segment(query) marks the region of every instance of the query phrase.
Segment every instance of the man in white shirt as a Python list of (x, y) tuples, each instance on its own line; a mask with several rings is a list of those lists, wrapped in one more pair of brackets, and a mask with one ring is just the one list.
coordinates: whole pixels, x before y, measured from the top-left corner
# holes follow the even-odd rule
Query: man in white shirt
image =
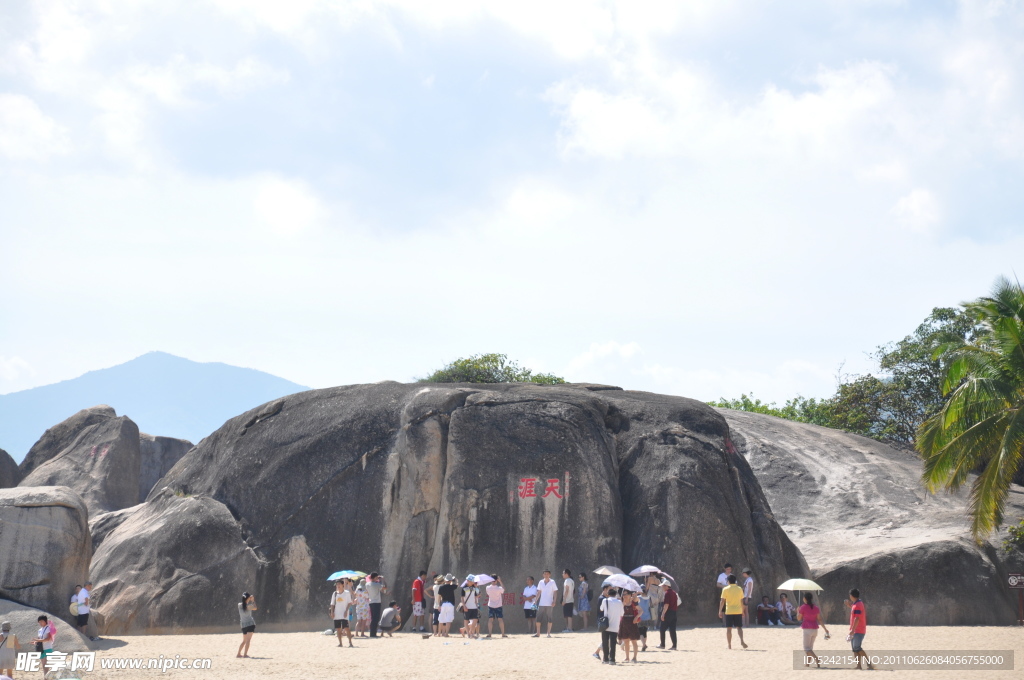
[(491, 638), (493, 622), (497, 618), (500, 627), (501, 637), (506, 638), (503, 616), (503, 599), (505, 590), (501, 580), (496, 574), (491, 576), (494, 579), (486, 588), (488, 612), (488, 631), (487, 638)]
[(617, 637), (624, 610), (623, 604), (618, 598), (618, 591), (613, 588), (608, 591), (608, 597), (602, 601), (600, 611), (608, 620), (608, 628), (602, 632), (602, 647), (604, 654), (603, 663), (615, 664), (615, 654), (618, 643)]
[(75, 599), (78, 604), (78, 610), (76, 624), (82, 634), (87, 635), (87, 629), (90, 611), (90, 594), (89, 589), (92, 583), (87, 583), (85, 587), (78, 591)]
[(352, 604), (352, 595), (347, 586), (347, 580), (343, 579), (336, 582), (336, 590), (330, 597), (329, 614), (333, 619), (335, 632), (338, 639), (338, 646), (343, 648), (343, 635), (347, 635), (350, 647), (353, 647), (351, 630), (349, 626), (348, 615), (349, 608)]
[(728, 584), (728, 576), (732, 574), (732, 566), (729, 562), (724, 565), (723, 571), (718, 577), (716, 585), (719, 590), (725, 588)]
[(563, 572), (562, 602), (563, 616), (566, 620), (566, 628), (561, 632), (566, 633), (573, 633), (573, 622), (575, 598), (575, 583), (569, 569), (565, 569)]
[(527, 576), (527, 584), (522, 593), (525, 620), (528, 634), (534, 631), (537, 614), (537, 594), (538, 590), (533, 576)]
[(743, 604), (743, 613), (745, 622), (749, 625), (753, 625), (751, 618), (751, 610), (750, 605), (754, 587), (754, 580), (752, 577), (752, 570), (748, 568), (743, 570), (742, 574), (746, 577), (743, 586), (744, 593)]
[(538, 595), (538, 614), (536, 626), (536, 634), (532, 637), (540, 637), (541, 627), (543, 623), (547, 623), (547, 637), (551, 638), (551, 631), (553, 623), (553, 610), (558, 594), (559, 588), (556, 582), (551, 579), (551, 574), (550, 570), (544, 570), (542, 580), (537, 584)]

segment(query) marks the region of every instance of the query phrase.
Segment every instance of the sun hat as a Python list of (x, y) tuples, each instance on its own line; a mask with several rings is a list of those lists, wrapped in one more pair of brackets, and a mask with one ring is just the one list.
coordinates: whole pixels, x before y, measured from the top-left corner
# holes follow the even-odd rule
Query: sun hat
[(447, 573), (444, 578), (445, 578), (446, 583), (448, 581), (453, 581), (456, 579), (455, 578), (451, 573)]
[(468, 582), (475, 583), (476, 579), (476, 577), (472, 574), (468, 574), (465, 580)]
[(444, 583), (444, 577), (439, 575), (434, 578), (434, 583), (436, 584), (440, 584)]
[(7, 621), (3, 621), (0, 625), (0, 631), (5, 632), (10, 632), (11, 628), (11, 623)]

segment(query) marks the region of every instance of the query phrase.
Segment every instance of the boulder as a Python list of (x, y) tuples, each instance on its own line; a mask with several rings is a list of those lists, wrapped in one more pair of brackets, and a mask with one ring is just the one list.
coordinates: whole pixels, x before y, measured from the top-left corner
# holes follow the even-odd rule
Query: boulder
[(12, 625), (12, 631), (18, 638), (21, 652), (33, 652), (35, 647), (29, 643), (34, 639), (39, 628), (38, 619), (39, 615), (46, 615), (49, 619), (54, 620), (57, 631), (55, 639), (54, 649), (60, 652), (70, 653), (91, 651), (88, 638), (84, 635), (72, 624), (62, 620), (63, 614), (55, 617), (52, 613), (0, 598), (0, 621), (9, 621)]
[(95, 554), (99, 546), (108, 535), (135, 512), (144, 506), (140, 504), (120, 510), (100, 514), (89, 520), (89, 530), (92, 540), (92, 546), (93, 554)]
[(48, 429), (42, 436), (31, 448), (19, 466), (23, 478), (38, 467), (56, 456), (70, 446), (83, 431), (92, 426), (110, 419), (116, 417), (114, 409), (106, 405), (100, 405), (82, 410), (58, 424)]
[(66, 486), (80, 493), (91, 515), (129, 507), (139, 502), (140, 458), (139, 430), (128, 417), (117, 417), (109, 407), (102, 406), (84, 410), (57, 426), (47, 431), (26, 457), (21, 470), (25, 473), (20, 486)]
[(0, 576), (0, 597), (57, 614), (62, 617), (70, 616), (67, 606), (75, 585), (84, 583), (87, 579), (92, 550), (88, 529), (87, 510), (80, 496), (67, 487), (17, 487), (0, 490)]
[(121, 513), (120, 521), (101, 541), (92, 561), (94, 588), (91, 594), (102, 635), (237, 629), (236, 605), (243, 591), (256, 592), (259, 559), (244, 540), (242, 527), (223, 504), (207, 496), (185, 496), (165, 490), (156, 494), (145, 504)]
[(8, 488), (17, 486), (20, 481), (21, 475), (18, 465), (8, 453), (0, 448), (0, 488)]
[[(825, 597), (839, 601), (851, 587), (858, 587), (869, 604), (872, 622), (898, 621), (903, 625), (964, 625), (1015, 621), (1014, 611), (1007, 608), (1005, 589), (992, 583), (993, 575), (1005, 573), (1004, 559), (988, 541), (979, 546), (970, 541), (965, 493), (929, 494), (920, 483), (922, 464), (918, 456), (860, 436), (765, 415), (724, 410), (736, 448), (749, 462), (779, 523), (800, 549), (816, 577), (829, 582)], [(1005, 515), (1010, 520), (1024, 515), (1024, 490), (1013, 486)], [(989, 582), (988, 590), (978, 586)]]
[[(514, 588), (544, 569), (581, 571), (609, 562), (628, 568), (652, 561), (679, 577), (684, 604), (699, 597), (703, 605), (686, 605), (683, 620), (717, 622), (713, 585), (721, 562), (748, 560), (766, 579), (807, 569), (799, 552), (782, 534), (746, 461), (731, 449), (725, 418), (700, 402), (595, 385), (436, 385), (386, 382), (305, 392), (272, 402), (234, 418), (193, 448), (161, 479), (140, 508), (125, 513), (99, 542), (92, 567), (98, 605), (111, 632), (235, 625), (235, 602), (243, 588), (257, 593), (263, 622), (318, 620), (329, 590), (325, 577), (341, 567), (382, 571), (402, 601), (417, 571), (498, 572)], [(204, 587), (178, 588), (175, 573), (196, 573), (184, 533), (202, 537)], [(202, 503), (202, 514), (184, 504)]]
[(144, 501), (153, 487), (194, 444), (186, 440), (140, 433), (140, 470), (138, 503)]

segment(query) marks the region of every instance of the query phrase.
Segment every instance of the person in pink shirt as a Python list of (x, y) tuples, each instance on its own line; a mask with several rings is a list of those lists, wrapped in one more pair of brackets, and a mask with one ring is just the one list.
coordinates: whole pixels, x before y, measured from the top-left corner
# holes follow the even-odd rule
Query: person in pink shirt
[(868, 670), (875, 670), (862, 646), (866, 632), (866, 608), (860, 597), (859, 589), (854, 588), (849, 591), (849, 600), (844, 603), (850, 610), (850, 626), (848, 639), (851, 643), (852, 650), (857, 658), (857, 668), (861, 669), (861, 659), (865, 660)]
[(804, 666), (809, 666), (809, 657), (813, 657), (816, 664), (820, 669), (820, 659), (813, 651), (813, 647), (819, 627), (825, 630), (826, 638), (831, 637), (821, 618), (820, 608), (813, 601), (813, 594), (805, 593), (803, 597), (804, 603), (797, 609), (797, 619), (801, 624), (803, 634)]

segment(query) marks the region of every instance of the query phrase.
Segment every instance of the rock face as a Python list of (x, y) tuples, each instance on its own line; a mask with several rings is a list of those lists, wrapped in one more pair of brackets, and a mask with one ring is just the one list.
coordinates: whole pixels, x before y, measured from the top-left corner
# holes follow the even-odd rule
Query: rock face
[(92, 563), (95, 608), (102, 622), (100, 632), (107, 635), (138, 631), (159, 632), (178, 632), (185, 630), (223, 629), (245, 589), (255, 593), (259, 563), (256, 553), (245, 544), (241, 527), (224, 505), (208, 497), (181, 497), (166, 489), (145, 504), (119, 514), (121, 521), (109, 531), (98, 547)]
[(85, 504), (75, 492), (65, 487), (19, 487), (0, 491), (0, 572), (0, 597), (65, 616), (74, 585), (87, 580), (92, 552)]
[[(153, 489), (144, 505), (121, 514), (99, 543), (92, 567), (98, 603), (109, 633), (236, 624), (234, 603), (243, 589), (258, 593), (262, 621), (320, 620), (328, 592), (327, 575), (342, 567), (382, 571), (401, 601), (419, 569), (458, 573), (498, 572), (515, 586), (544, 569), (581, 571), (606, 563), (632, 567), (644, 562), (658, 564), (680, 579), (684, 621), (717, 622), (714, 581), (722, 561), (749, 562), (765, 580), (806, 574), (804, 559), (779, 528), (746, 461), (733, 450), (725, 420), (706, 405), (687, 399), (585, 385), (412, 385), (389, 382), (306, 392), (281, 399), (232, 419), (184, 456)], [(192, 536), (200, 537), (201, 560), (190, 554)], [(203, 574), (202, 588), (189, 586), (195, 573)]]
[[(20, 645), (20, 652), (32, 652), (35, 648), (29, 643), (34, 639), (39, 626), (37, 620), (39, 615), (46, 615), (49, 619), (54, 620), (54, 614), (35, 608), (24, 606), (12, 601), (0, 599), (0, 620), (12, 623), (12, 632), (18, 637)], [(71, 624), (63, 621), (59, 615), (54, 622), (57, 627), (57, 634), (54, 647), (57, 651), (69, 653), (90, 651), (88, 639)]]
[[(978, 547), (970, 541), (964, 495), (928, 494), (920, 484), (922, 464), (916, 456), (860, 436), (759, 414), (720, 410), (728, 421), (737, 450), (749, 461), (780, 524), (802, 551), (824, 591), (823, 610), (827, 615), (851, 587), (858, 587), (868, 605), (873, 624), (927, 625), (1010, 625), (1016, 620), (1016, 608), (1003, 585), (1007, 568), (1004, 557), (990, 543)], [(1012, 520), (1024, 514), (1024, 490), (1014, 487), (1005, 517)]]
[(16, 486), (20, 483), (21, 474), (17, 464), (9, 454), (0, 448), (0, 488), (8, 488)]
[(20, 486), (67, 486), (80, 494), (91, 514), (121, 509), (139, 503), (140, 454), (138, 428), (128, 417), (116, 417), (112, 408), (102, 406), (82, 411), (47, 432), (31, 450), (21, 466), (25, 474)]
[(140, 436), (140, 470), (138, 503), (144, 501), (155, 484), (161, 478), (172, 468), (174, 464), (192, 448), (192, 443), (186, 440), (160, 436), (156, 436), (143, 433)]

